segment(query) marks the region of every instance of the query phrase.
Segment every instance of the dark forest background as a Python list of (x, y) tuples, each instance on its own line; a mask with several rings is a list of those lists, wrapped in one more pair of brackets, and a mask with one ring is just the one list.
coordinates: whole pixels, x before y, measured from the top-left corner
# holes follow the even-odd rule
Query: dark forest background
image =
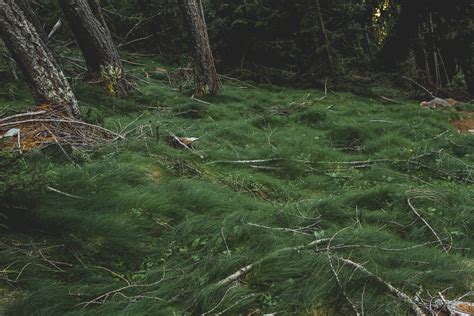
[[(231, 1), (216, 0), (204, 2), (210, 40), (219, 72), (248, 80), (303, 87), (323, 86), (326, 79), (330, 79), (332, 86), (353, 87), (363, 82), (384, 80), (406, 87), (417, 87), (400, 76), (409, 77), (439, 95), (453, 95), (466, 97), (466, 89), (474, 95), (474, 35), (474, 2), (470, 0), (350, 0), (300, 0), (296, 1), (276, 0), (239, 0)], [(112, 1), (102, 0), (103, 13), (116, 42), (120, 48), (138, 53), (160, 55), (167, 61), (184, 67), (189, 62), (186, 35), (179, 10), (174, 0), (128, 0)], [(35, 19), (47, 34), (62, 15), (56, 0), (36, 0), (29, 2), (31, 19)], [(49, 44), (60, 52), (76, 46), (67, 26), (63, 26)], [(9, 75), (9, 65), (3, 65), (2, 76)]]

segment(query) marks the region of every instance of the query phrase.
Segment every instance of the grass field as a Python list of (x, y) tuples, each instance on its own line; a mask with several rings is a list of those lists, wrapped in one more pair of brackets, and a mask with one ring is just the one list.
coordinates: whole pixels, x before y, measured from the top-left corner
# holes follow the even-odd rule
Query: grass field
[[(410, 296), (428, 298), (442, 291), (449, 300), (473, 290), (474, 160), (474, 135), (458, 133), (449, 122), (460, 115), (455, 109), (436, 111), (422, 108), (393, 89), (383, 92), (400, 103), (387, 102), (375, 97), (329, 91), (324, 99), (324, 91), (288, 89), (270, 86), (255, 87), (235, 81), (225, 81), (220, 96), (197, 101), (186, 91), (177, 91), (152, 70), (158, 65), (149, 60), (144, 66), (133, 68), (140, 77), (144, 70), (151, 74), (128, 99), (108, 98), (100, 88), (78, 83), (74, 87), (86, 120), (127, 134), (127, 139), (87, 151), (67, 149), (67, 156), (58, 148), (2, 157), (0, 236), (0, 309), (7, 315), (131, 315), (234, 314), (257, 315), (268, 313), (307, 315), (349, 315), (356, 310), (367, 315), (409, 315), (411, 307), (390, 293), (383, 283), (347, 262), (358, 264)], [(2, 87), (0, 114), (26, 109), (31, 103), (25, 87), (14, 85)], [(174, 148), (165, 141), (168, 131), (180, 137), (199, 137), (193, 150)], [(246, 267), (235, 280), (230, 276)], [(74, 196), (57, 193), (49, 187)]]

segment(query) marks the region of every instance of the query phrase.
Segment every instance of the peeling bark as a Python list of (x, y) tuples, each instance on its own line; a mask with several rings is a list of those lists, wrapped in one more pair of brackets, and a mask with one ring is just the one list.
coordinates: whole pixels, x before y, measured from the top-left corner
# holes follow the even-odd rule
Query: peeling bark
[(52, 54), (32, 24), (27, 19), (22, 11), (14, 0), (0, 0), (0, 34), (2, 38), (22, 72), (32, 92), (34, 100), (38, 103), (48, 103), (55, 107), (61, 108), (65, 110), (67, 115), (73, 118), (80, 118), (80, 113), (78, 105), (72, 90), (63, 73), (57, 64)]
[(195, 89), (194, 93), (196, 96), (205, 94), (216, 95), (219, 89), (215, 64), (210, 45), (201, 0), (179, 0), (178, 3), (182, 12), (185, 24), (185, 27), (188, 33), (194, 64)]
[(89, 72), (94, 75), (99, 77), (103, 80), (108, 91), (111, 95), (125, 96), (128, 92), (129, 86), (126, 80), (118, 50), (114, 44), (109, 30), (101, 13), (99, 3), (95, 0), (59, 0), (60, 7), (63, 11), (70, 28), (84, 56)]

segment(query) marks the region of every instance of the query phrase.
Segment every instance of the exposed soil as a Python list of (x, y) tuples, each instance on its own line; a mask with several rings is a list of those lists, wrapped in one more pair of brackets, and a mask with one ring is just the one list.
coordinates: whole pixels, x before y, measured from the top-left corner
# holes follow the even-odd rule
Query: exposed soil
[(463, 112), (463, 118), (459, 120), (452, 121), (452, 124), (462, 133), (474, 133), (474, 112)]

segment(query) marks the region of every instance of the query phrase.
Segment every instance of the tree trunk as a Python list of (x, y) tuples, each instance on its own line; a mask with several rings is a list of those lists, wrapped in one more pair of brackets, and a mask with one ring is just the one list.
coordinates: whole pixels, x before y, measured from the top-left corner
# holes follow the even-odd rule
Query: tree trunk
[(36, 13), (32, 5), (34, 5), (31, 0), (17, 0), (16, 2), (30, 23), (32, 23), (34, 27), (42, 39), (46, 42), (47, 36), (44, 27), (41, 22)]
[(185, 26), (189, 34), (190, 46), (194, 62), (194, 70), (195, 84), (194, 95), (202, 95), (204, 94), (217, 95), (219, 87), (216, 70), (208, 35), (201, 0), (178, 0), (179, 5), (183, 15)]
[(80, 118), (80, 113), (77, 102), (71, 88), (64, 75), (57, 65), (53, 56), (40, 36), (32, 24), (28, 21), (23, 13), (14, 0), (0, 0), (0, 35), (17, 63), (30, 87), (35, 101), (39, 103), (47, 103), (51, 105), (65, 110), (67, 115), (73, 118)]
[[(100, 12), (100, 8), (95, 0), (60, 0), (59, 3), (64, 13), (70, 27), (76, 39), (85, 59), (89, 72), (94, 75), (99, 77), (104, 83), (109, 93), (113, 95), (124, 96), (128, 93), (129, 86), (126, 80), (118, 50), (114, 44), (109, 30)], [(96, 15), (91, 8), (90, 3), (96, 12)]]

